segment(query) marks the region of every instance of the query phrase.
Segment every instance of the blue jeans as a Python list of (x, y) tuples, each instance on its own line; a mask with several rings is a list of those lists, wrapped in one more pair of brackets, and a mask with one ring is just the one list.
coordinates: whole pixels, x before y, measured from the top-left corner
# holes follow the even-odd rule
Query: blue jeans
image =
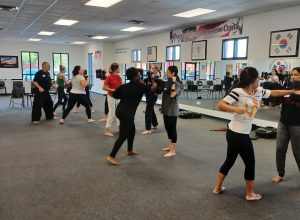
[(288, 147), (289, 141), (291, 141), (292, 149), (299, 170), (300, 172), (300, 126), (292, 125), (287, 125), (280, 122), (278, 124), (276, 142), (276, 161), (277, 169), (279, 176), (283, 177), (285, 174), (285, 165), (286, 155)]

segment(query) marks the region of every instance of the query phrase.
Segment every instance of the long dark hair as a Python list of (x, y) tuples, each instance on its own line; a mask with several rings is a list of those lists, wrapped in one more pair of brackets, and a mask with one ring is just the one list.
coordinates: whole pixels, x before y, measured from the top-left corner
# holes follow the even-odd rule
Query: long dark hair
[(73, 76), (75, 76), (79, 74), (79, 71), (81, 67), (78, 65), (76, 65), (73, 70), (72, 72)]
[(245, 67), (241, 72), (238, 86), (239, 88), (243, 88), (247, 87), (256, 81), (259, 76), (259, 74), (256, 68), (252, 67)]
[(180, 84), (181, 82), (181, 81), (179, 77), (178, 76), (178, 70), (177, 66), (169, 66), (168, 69), (171, 73), (174, 73), (175, 78), (176, 76), (176, 82), (177, 80)]

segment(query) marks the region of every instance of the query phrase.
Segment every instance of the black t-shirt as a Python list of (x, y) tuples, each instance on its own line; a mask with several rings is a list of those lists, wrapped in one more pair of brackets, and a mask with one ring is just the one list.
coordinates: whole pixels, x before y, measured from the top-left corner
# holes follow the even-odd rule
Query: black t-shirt
[(234, 79), (228, 76), (225, 76), (224, 80), (225, 90), (226, 91), (228, 91), (231, 87), (233, 80)]
[(300, 102), (295, 102), (295, 98), (294, 100), (295, 95), (291, 95), (282, 98), (282, 107), (280, 121), (281, 122), (284, 124), (289, 125), (295, 125), (300, 126)]
[[(50, 74), (49, 72), (44, 72), (43, 70), (39, 70), (35, 75), (34, 79), (32, 80), (38, 83), (45, 91), (45, 92), (49, 92), (49, 88), (50, 89), (52, 84)], [(36, 92), (39, 93), (39, 92), (38, 88)]]
[(113, 97), (117, 99), (120, 99), (120, 102), (117, 107), (116, 111), (116, 115), (119, 119), (124, 117), (134, 119), (135, 114), (138, 106), (142, 98), (144, 93), (151, 89), (150, 88), (140, 83), (134, 82), (129, 82), (129, 83), (119, 86), (117, 90), (113, 92)]

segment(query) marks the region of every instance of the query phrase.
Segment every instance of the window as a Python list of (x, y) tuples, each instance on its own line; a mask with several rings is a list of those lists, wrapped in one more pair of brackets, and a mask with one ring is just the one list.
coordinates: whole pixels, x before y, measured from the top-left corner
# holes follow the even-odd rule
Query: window
[(233, 39), (223, 40), (222, 45), (222, 59), (247, 59), (248, 39), (248, 37), (244, 37), (246, 38), (239, 38)]
[(66, 69), (65, 76), (68, 80), (69, 78), (69, 54), (67, 53), (53, 53), (53, 78), (55, 79), (59, 72), (59, 65), (63, 65)]
[(215, 63), (217, 62), (213, 61), (208, 61), (206, 64), (206, 80), (214, 80), (215, 78)]
[(141, 49), (135, 49), (137, 50), (132, 50), (132, 62), (141, 62)]
[(177, 46), (167, 46), (166, 49), (166, 61), (179, 61), (180, 59), (180, 45), (175, 45)]
[(87, 70), (89, 79), (91, 85), (93, 85), (94, 78), (93, 71), (93, 53), (88, 53), (88, 72)]
[(35, 74), (39, 69), (39, 53), (37, 52), (33, 52), (21, 51), (22, 69), (22, 79), (25, 81), (32, 81), (34, 78)]

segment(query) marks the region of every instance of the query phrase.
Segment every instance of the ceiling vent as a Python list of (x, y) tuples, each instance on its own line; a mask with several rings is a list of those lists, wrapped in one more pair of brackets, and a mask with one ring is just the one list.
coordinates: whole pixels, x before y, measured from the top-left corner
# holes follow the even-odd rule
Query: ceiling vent
[(18, 11), (18, 7), (14, 6), (0, 5), (0, 10), (8, 11), (13, 12), (17, 12)]
[(139, 25), (147, 23), (146, 21), (136, 20), (130, 20), (129, 23), (137, 25)]

